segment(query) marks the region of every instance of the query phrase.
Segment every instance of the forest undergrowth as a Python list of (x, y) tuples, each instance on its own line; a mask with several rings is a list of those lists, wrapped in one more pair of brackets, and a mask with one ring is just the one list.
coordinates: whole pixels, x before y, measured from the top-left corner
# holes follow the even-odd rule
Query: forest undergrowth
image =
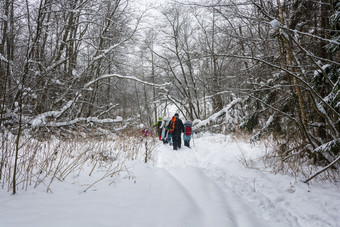
[[(91, 177), (91, 181), (84, 190), (85, 192), (99, 182), (105, 179), (112, 178), (110, 185), (115, 182), (115, 176), (123, 172), (132, 175), (126, 166), (124, 161), (131, 160), (137, 160), (145, 162), (151, 161), (155, 161), (155, 149), (159, 144), (156, 137), (142, 137), (139, 129), (129, 129), (121, 132), (117, 135), (111, 136), (105, 135), (99, 136), (94, 133), (85, 134), (78, 132), (78, 137), (75, 133), (68, 138), (64, 134), (61, 138), (53, 135), (48, 139), (47, 135), (34, 138), (28, 135), (21, 136), (18, 152), (17, 164), (15, 167), (16, 136), (7, 130), (1, 134), (0, 157), (0, 187), (10, 192), (14, 188), (13, 181), (15, 177), (15, 184), (16, 190), (27, 190), (33, 188), (43, 188), (48, 192), (53, 193), (53, 184), (58, 181), (62, 182), (71, 177), (76, 177), (85, 172)], [(287, 174), (295, 177), (296, 181), (299, 179), (305, 179), (322, 168), (314, 163), (313, 157), (309, 157), (303, 152), (293, 152), (290, 150), (283, 150), (283, 140), (281, 144), (270, 136), (253, 143), (259, 145), (263, 148), (261, 158), (266, 168), (270, 170), (273, 174)], [(339, 182), (339, 174), (335, 168), (331, 168), (323, 172), (313, 179), (315, 181), (323, 181), (335, 183)], [(252, 137), (246, 133), (237, 131), (231, 134), (231, 138), (235, 141), (250, 142)], [(239, 161), (247, 168), (252, 168), (253, 161), (243, 155), (242, 150), (240, 150)], [(14, 176), (14, 168), (16, 168), (16, 175)], [(289, 144), (296, 149), (298, 145), (294, 146)], [(100, 172), (100, 174), (94, 174), (94, 172)], [(218, 141), (222, 143), (227, 141)]]
[[(287, 143), (287, 141), (278, 139), (278, 138), (272, 139), (274, 137), (270, 136), (257, 141), (264, 147), (261, 159), (266, 167), (270, 169), (273, 174), (287, 174), (295, 178), (296, 182), (300, 180), (304, 181), (317, 172), (323, 170), (327, 164), (325, 163), (321, 165), (318, 159), (317, 154), (312, 154), (305, 149), (301, 142), (297, 140), (293, 142)], [(317, 181), (335, 183), (339, 182), (340, 178), (340, 175), (338, 171), (335, 167), (332, 167), (314, 177), (312, 182)]]
[[(252, 141), (253, 135), (241, 130), (237, 130), (228, 134), (231, 135), (232, 141), (250, 143), (256, 146), (260, 146), (262, 151), (261, 160), (267, 170), (274, 174), (286, 174), (295, 178), (295, 181), (304, 181), (313, 174), (323, 169), (326, 164), (322, 165), (316, 161), (316, 156), (311, 155), (308, 151), (302, 149), (303, 147), (296, 138), (292, 137), (288, 144), (285, 139), (279, 139), (277, 136), (269, 135), (256, 141)], [(338, 171), (334, 166), (321, 173), (312, 179), (314, 180), (307, 183), (311, 183), (315, 181), (319, 182), (340, 183), (340, 175)], [(254, 160), (246, 156), (244, 151), (239, 146), (240, 152), (238, 159), (246, 168), (254, 168)], [(224, 140), (219, 142), (225, 142)]]
[(0, 187), (10, 192), (14, 187), (13, 183), (14, 177), (16, 190), (26, 190), (33, 188), (43, 187), (48, 192), (53, 193), (53, 184), (57, 181), (64, 181), (71, 176), (76, 177), (85, 171), (88, 176), (92, 176), (94, 172), (100, 172), (100, 177), (95, 173), (96, 179), (92, 179), (91, 182), (84, 191), (86, 191), (100, 181), (111, 177), (114, 184), (114, 176), (122, 172), (130, 174), (125, 165), (125, 160), (143, 160), (144, 162), (153, 159), (153, 152), (156, 145), (155, 141), (152, 137), (143, 138), (137, 133), (123, 132), (115, 136), (99, 136), (91, 134), (87, 135), (81, 134), (68, 139), (53, 136), (49, 139), (34, 138), (28, 135), (20, 137), (17, 162), (15, 166), (16, 136), (7, 131), (1, 134), (0, 158)]

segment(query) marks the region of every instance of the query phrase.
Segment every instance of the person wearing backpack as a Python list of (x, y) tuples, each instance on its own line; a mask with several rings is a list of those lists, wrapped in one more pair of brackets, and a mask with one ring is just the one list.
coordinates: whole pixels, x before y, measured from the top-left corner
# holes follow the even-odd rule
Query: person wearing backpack
[(192, 132), (192, 125), (191, 121), (187, 120), (184, 124), (184, 132), (183, 137), (184, 145), (190, 148), (190, 143)]
[(172, 135), (173, 149), (176, 150), (180, 148), (181, 148), (181, 133), (184, 132), (184, 126), (182, 121), (179, 117), (178, 113), (176, 113), (173, 117), (168, 126), (169, 132)]
[(159, 117), (157, 122), (152, 126), (152, 128), (157, 127), (157, 129), (159, 140), (161, 140), (161, 136), (162, 128), (161, 130), (162, 119), (163, 118)]
[(161, 140), (163, 141), (163, 145), (164, 144), (168, 143), (168, 130), (167, 126), (168, 124), (168, 120), (166, 119), (165, 118), (162, 122), (161, 127), (160, 125), (161, 131)]

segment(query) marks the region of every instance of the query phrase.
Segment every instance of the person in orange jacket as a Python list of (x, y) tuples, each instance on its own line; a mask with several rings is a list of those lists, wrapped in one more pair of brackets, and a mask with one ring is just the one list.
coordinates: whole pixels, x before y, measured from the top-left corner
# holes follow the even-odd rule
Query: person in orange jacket
[(181, 133), (184, 132), (184, 126), (182, 121), (179, 117), (178, 113), (176, 113), (173, 117), (168, 126), (169, 132), (172, 136), (173, 145), (173, 149), (176, 150), (180, 148), (181, 148)]

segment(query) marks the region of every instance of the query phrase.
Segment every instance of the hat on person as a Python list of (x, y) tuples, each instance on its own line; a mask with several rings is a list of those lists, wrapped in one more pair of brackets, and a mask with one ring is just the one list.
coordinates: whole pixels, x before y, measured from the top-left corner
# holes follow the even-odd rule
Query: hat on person
[(177, 113), (176, 112), (174, 116), (179, 117), (179, 114)]

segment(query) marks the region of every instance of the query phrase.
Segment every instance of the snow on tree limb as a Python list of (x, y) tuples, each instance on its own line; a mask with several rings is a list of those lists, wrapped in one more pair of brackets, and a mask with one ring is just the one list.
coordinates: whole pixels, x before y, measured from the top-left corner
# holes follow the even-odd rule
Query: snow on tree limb
[(139, 83), (147, 85), (161, 88), (166, 89), (164, 88), (168, 85), (170, 85), (170, 83), (158, 84), (152, 83), (145, 81), (141, 80), (134, 76), (125, 76), (118, 74), (105, 74), (91, 81), (84, 85), (85, 90), (87, 88), (94, 83), (100, 80), (110, 78), (117, 78), (131, 80), (135, 81)]
[(339, 147), (340, 149), (340, 138), (333, 140), (324, 144), (323, 144), (315, 149), (313, 152), (331, 152), (333, 150), (338, 150)]
[(268, 128), (273, 121), (274, 119), (274, 115), (271, 115), (267, 120), (264, 127), (258, 131), (255, 135), (251, 137), (250, 141), (254, 142), (258, 140), (261, 136), (264, 131)]
[(61, 122), (51, 122), (47, 124), (47, 126), (52, 127), (60, 127), (69, 126), (83, 121), (88, 123), (92, 122), (93, 123), (105, 124), (106, 123), (121, 123), (123, 120), (123, 118), (119, 116), (117, 116), (116, 119), (98, 119), (97, 117), (79, 118), (73, 120)]
[[(338, 151), (340, 146), (340, 138), (338, 138), (322, 145), (315, 149), (313, 152), (322, 152), (320, 153), (326, 152), (328, 153), (334, 150)], [(309, 178), (304, 181), (304, 183), (307, 183), (315, 177), (328, 169), (337, 163), (340, 159), (340, 155), (338, 155), (330, 164), (323, 168), (318, 171), (310, 176)]]
[(116, 48), (122, 44), (124, 42), (120, 42), (120, 43), (115, 44), (104, 50), (101, 50), (103, 53), (94, 57), (92, 61), (95, 62), (93, 61), (98, 61), (98, 60), (103, 58), (109, 53)]
[(67, 109), (71, 107), (74, 102), (74, 100), (67, 102), (67, 104), (61, 108), (61, 110), (54, 111), (50, 111), (40, 114), (34, 118), (34, 119), (30, 121), (30, 125), (31, 124), (33, 128), (38, 128), (46, 124), (46, 118), (48, 117), (52, 117), (57, 118), (61, 116)]
[[(208, 118), (206, 120), (200, 121), (198, 119), (199, 123), (193, 127), (194, 130), (198, 130), (197, 129), (205, 126), (211, 122), (214, 121), (216, 121), (216, 119), (225, 113), (226, 113), (237, 104), (241, 102), (242, 100), (241, 98), (237, 98), (230, 103), (224, 108), (218, 112), (212, 115)], [(197, 122), (197, 120), (194, 121)]]
[(223, 54), (219, 54), (215, 56), (233, 57), (242, 59), (246, 59), (255, 60), (265, 64), (271, 67), (281, 70), (291, 76), (295, 78), (299, 81), (304, 85), (305, 85), (307, 89), (311, 92), (330, 110), (335, 114), (340, 117), (340, 113), (336, 110), (333, 107), (323, 100), (323, 96), (322, 98), (319, 93), (305, 80), (296, 74), (280, 66), (276, 65), (258, 57), (252, 56), (245, 56), (235, 55)]
[(7, 63), (9, 62), (1, 53), (0, 55), (0, 61), (3, 61)]
[[(44, 125), (57, 127), (66, 126), (71, 124), (73, 124), (68, 122), (73, 122), (75, 123), (87, 120), (87, 122), (89, 118), (81, 118), (70, 121), (63, 122), (59, 123), (51, 123), (47, 124), (47, 122), (46, 118), (49, 117), (58, 118), (75, 103), (81, 95), (81, 92), (78, 92), (73, 100), (66, 102), (68, 103), (59, 110), (54, 111), (50, 111), (40, 114), (34, 118), (34, 119), (29, 122), (32, 126), (34, 128), (38, 128), (44, 126)], [(166, 86), (171, 84), (169, 83), (161, 84), (157, 84), (148, 82), (141, 80), (136, 77), (132, 76), (125, 76), (117, 74), (105, 74), (91, 81), (84, 85), (82, 90), (89, 88), (91, 85), (100, 80), (106, 79), (109, 78), (116, 78), (132, 80), (145, 85), (161, 88), (166, 90)], [(93, 118), (91, 121), (93, 122), (100, 123), (113, 123), (109, 120), (101, 120)]]
[(302, 32), (297, 30), (293, 30), (286, 27), (282, 27), (282, 26), (280, 27), (291, 32), (296, 33), (307, 36), (320, 40), (330, 43), (337, 45), (340, 45), (340, 42), (335, 41), (337, 40), (328, 39), (318, 36), (314, 35), (310, 33)]

